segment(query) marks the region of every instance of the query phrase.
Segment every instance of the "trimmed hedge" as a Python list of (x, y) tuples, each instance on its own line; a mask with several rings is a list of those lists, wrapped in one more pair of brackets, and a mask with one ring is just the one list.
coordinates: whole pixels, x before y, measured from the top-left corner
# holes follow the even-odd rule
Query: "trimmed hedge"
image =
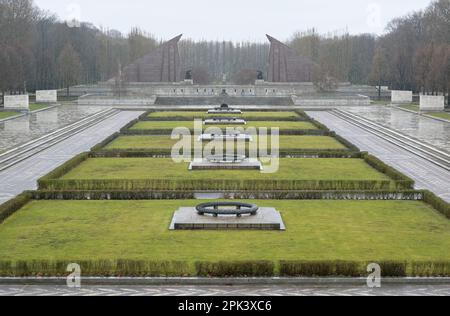
[[(193, 264), (183, 261), (158, 261), (121, 259), (117, 260), (21, 260), (17, 261), (5, 260), (0, 260), (0, 277), (67, 277), (70, 272), (65, 271), (70, 263), (80, 264), (82, 277), (186, 277), (190, 276), (207, 277), (273, 277), (277, 275), (284, 277), (366, 277), (370, 274), (365, 270), (369, 262), (342, 261), (282, 261), (278, 262), (272, 261), (231, 261), (209, 262), (200, 261)], [(380, 262), (382, 277), (450, 277), (450, 261), (436, 262), (413, 262), (409, 263), (393, 261)], [(277, 262), (279, 266), (279, 274), (276, 268)]]
[(347, 261), (280, 261), (280, 276), (289, 277), (327, 277), (331, 276), (352, 277), (358, 277), (366, 274), (359, 263)]
[(369, 153), (364, 153), (363, 155), (365, 162), (371, 166), (378, 171), (397, 181), (402, 183), (404, 189), (413, 189), (416, 182), (399, 171), (392, 167), (388, 165), (379, 159), (374, 156), (367, 154)]
[[(264, 117), (259, 117), (245, 116), (245, 121), (269, 121), (286, 122), (290, 122), (309, 121), (305, 118), (301, 117), (268, 117), (270, 116)], [(169, 117), (149, 117), (141, 118), (140, 121), (163, 122), (184, 121), (198, 119), (204, 119), (204, 117), (196, 116), (189, 117), (185, 116), (173, 116)], [(232, 114), (228, 116), (239, 117), (241, 116)], [(212, 118), (215, 115), (211, 115)]]
[[(330, 276), (353, 277), (368, 276), (366, 269), (368, 263), (366, 262), (338, 261), (280, 261), (280, 275), (290, 277), (325, 277)], [(385, 261), (383, 262), (378, 262), (381, 268), (381, 273), (383, 277), (407, 277), (407, 262), (389, 261)]]
[(197, 276), (204, 277), (271, 277), (275, 275), (275, 266), (273, 262), (269, 261), (250, 261), (234, 262), (222, 261), (220, 262), (196, 262), (195, 264), (196, 272)]
[(78, 155), (68, 161), (55, 169), (43, 177), (38, 180), (38, 185), (40, 181), (54, 179), (60, 178), (62, 176), (66, 174), (76, 167), (89, 158), (89, 154), (90, 153), (86, 152)]
[(70, 263), (76, 263), (80, 265), (81, 269), (81, 275), (89, 277), (101, 276), (106, 277), (181, 277), (191, 275), (192, 268), (187, 262), (169, 261), (119, 260), (72, 260), (57, 261), (41, 260), (31, 260), (29, 261), (18, 261), (13, 263), (12, 261), (0, 261), (0, 277), (65, 277), (71, 273), (66, 271), (67, 267)]
[(424, 191), (424, 197), (423, 199), (425, 203), (429, 204), (445, 216), (450, 219), (450, 204), (445, 201), (433, 193), (429, 191)]
[(115, 133), (108, 137), (104, 140), (93, 147), (91, 148), (91, 152), (99, 151), (101, 150), (109, 144), (115, 140), (122, 135), (119, 133)]
[(284, 190), (318, 190), (322, 191), (329, 190), (395, 190), (411, 189), (411, 183), (403, 181), (377, 180), (360, 181), (332, 180), (237, 180), (215, 180), (211, 179), (199, 180), (192, 180), (188, 179), (178, 180), (155, 179), (145, 180), (122, 179), (110, 180), (95, 179), (93, 180), (61, 180), (48, 177), (43, 177), (38, 182), (40, 190), (121, 190), (125, 191), (136, 190), (173, 190), (180, 191), (192, 190), (203, 191), (214, 190), (261, 191)]
[(371, 262), (376, 262), (380, 265), (381, 269), (381, 273), (382, 277), (406, 277), (407, 275), (407, 263), (405, 262), (393, 261), (385, 261), (381, 262), (373, 261)]
[[(171, 149), (150, 149), (146, 150), (134, 149), (114, 149), (110, 150), (106, 149), (104, 150), (98, 150), (91, 152), (91, 157), (100, 158), (167, 158), (171, 158)], [(285, 150), (281, 149), (279, 152), (279, 158), (362, 158), (361, 152), (351, 151), (347, 149), (339, 150), (301, 150), (303, 149), (295, 150)], [(190, 157), (194, 157), (194, 150), (192, 150)], [(248, 156), (248, 149), (247, 154)]]
[(1, 224), (9, 217), (24, 206), (33, 198), (32, 194), (28, 192), (25, 192), (10, 200), (0, 205), (0, 224)]
[[(147, 129), (149, 130), (141, 129), (129, 129), (131, 128), (125, 129), (120, 130), (122, 135), (158, 135), (156, 136), (165, 135), (172, 135), (172, 130), (168, 129)], [(296, 136), (294, 135), (316, 136), (330, 136), (330, 132), (322, 130), (306, 130), (294, 129), (292, 130), (280, 130), (278, 135), (291, 135)], [(194, 130), (192, 128), (189, 133), (194, 134)], [(268, 131), (269, 136), (271, 131)], [(131, 124), (134, 125), (136, 124)]]
[[(252, 192), (238, 191), (234, 192), (224, 193), (224, 199), (241, 199), (266, 200), (270, 199), (281, 200), (406, 200), (419, 201), (423, 199), (423, 191), (268, 191)], [(35, 200), (160, 200), (195, 199), (195, 191), (150, 191), (146, 190), (144, 191), (34, 191), (30, 192)]]
[(450, 262), (413, 262), (412, 265), (412, 273), (411, 273), (413, 277), (445, 277), (450, 276)]

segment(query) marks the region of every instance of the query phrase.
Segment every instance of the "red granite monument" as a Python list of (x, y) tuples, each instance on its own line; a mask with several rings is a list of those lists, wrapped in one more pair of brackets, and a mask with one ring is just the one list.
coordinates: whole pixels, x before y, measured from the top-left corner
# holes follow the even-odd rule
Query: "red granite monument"
[(180, 35), (164, 43), (155, 50), (141, 58), (124, 68), (123, 72), (125, 77), (128, 82), (177, 82), (182, 80), (180, 55), (179, 54), (178, 44), (182, 36)]
[(290, 47), (278, 40), (268, 35), (267, 36), (271, 44), (269, 58), (269, 64), (267, 81), (272, 82), (312, 82), (314, 63), (309, 59), (299, 55)]

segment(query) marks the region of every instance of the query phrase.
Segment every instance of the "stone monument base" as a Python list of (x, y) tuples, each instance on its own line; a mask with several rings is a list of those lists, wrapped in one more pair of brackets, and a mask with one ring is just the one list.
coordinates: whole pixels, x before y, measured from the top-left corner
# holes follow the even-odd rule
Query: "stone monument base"
[(198, 141), (241, 141), (252, 142), (254, 138), (250, 135), (246, 134), (226, 135), (225, 135), (224, 135), (202, 134), (198, 139)]
[(286, 228), (281, 215), (275, 208), (265, 207), (259, 208), (257, 215), (251, 216), (244, 216), (240, 217), (232, 216), (220, 216), (216, 217), (207, 215), (199, 215), (194, 207), (183, 207), (175, 212), (170, 226), (170, 230), (268, 230), (285, 231)]
[(203, 160), (194, 160), (189, 166), (189, 170), (247, 170), (262, 170), (262, 166), (261, 162), (255, 159), (247, 159), (241, 162), (217, 163), (209, 161), (205, 159)]

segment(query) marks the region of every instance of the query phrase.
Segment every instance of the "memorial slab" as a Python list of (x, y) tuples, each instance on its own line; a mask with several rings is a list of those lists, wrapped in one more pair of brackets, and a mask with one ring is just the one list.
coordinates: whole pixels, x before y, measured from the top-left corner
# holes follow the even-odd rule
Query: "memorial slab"
[(233, 216), (219, 216), (199, 215), (195, 207), (182, 207), (176, 211), (170, 225), (170, 230), (270, 230), (285, 231), (286, 227), (279, 211), (274, 208), (268, 207), (261, 207), (256, 215), (251, 215), (239, 217)]
[(53, 103), (57, 102), (57, 90), (37, 90), (36, 93), (36, 102), (39, 103)]
[(420, 98), (420, 110), (423, 111), (444, 111), (445, 107), (445, 100), (444, 96), (435, 96), (421, 95)]
[(411, 103), (413, 102), (413, 95), (412, 91), (406, 91), (396, 90), (392, 90), (391, 102), (394, 104), (398, 104)]
[(4, 109), (6, 110), (10, 109), (17, 110), (29, 110), (29, 96), (27, 95), (12, 95), (10, 96), (4, 96)]

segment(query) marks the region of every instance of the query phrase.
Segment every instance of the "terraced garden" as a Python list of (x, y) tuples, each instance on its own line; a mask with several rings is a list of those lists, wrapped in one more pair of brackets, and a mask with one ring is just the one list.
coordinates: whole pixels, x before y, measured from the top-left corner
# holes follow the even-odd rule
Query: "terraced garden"
[[(367, 262), (381, 263), (385, 276), (435, 276), (450, 275), (450, 205), (429, 192), (414, 190), (412, 180), (369, 154), (360, 152), (356, 147), (299, 111), (246, 112), (241, 116), (249, 121), (245, 127), (277, 127), (281, 128), (279, 170), (274, 173), (262, 173), (257, 170), (188, 170), (188, 162), (176, 163), (170, 156), (171, 147), (179, 140), (171, 140), (172, 128), (183, 126), (193, 130), (193, 117), (208, 118), (207, 112), (199, 111), (150, 111), (86, 153), (79, 155), (39, 180), (39, 191), (25, 193), (0, 207), (0, 275), (64, 275), (67, 262), (81, 262), (83, 275), (152, 276), (323, 276), (365, 276)], [(198, 205), (197, 193), (216, 193), (225, 199), (240, 200), (278, 209), (287, 227), (287, 231), (169, 231), (169, 223), (177, 208)]]
[[(244, 126), (228, 125), (203, 125), (203, 129), (205, 130), (208, 128), (212, 127), (224, 129), (231, 128), (238, 130), (244, 130), (248, 128), (269, 128), (267, 129), (278, 127), (280, 131), (289, 130), (318, 130), (317, 126), (310, 122), (296, 121), (252, 121)], [(174, 128), (186, 128), (192, 130), (194, 129), (194, 121), (141, 121), (132, 126), (129, 130), (136, 131), (143, 130), (148, 131), (151, 135), (151, 131), (160, 130), (166, 131), (170, 134)]]
[[(170, 150), (179, 140), (172, 139), (167, 135), (161, 136), (134, 135), (130, 136), (120, 136), (108, 144), (103, 148), (106, 150), (145, 150), (149, 149)], [(342, 150), (349, 149), (344, 145), (335, 138), (328, 136), (280, 136), (279, 141), (280, 141), (279, 146), (280, 149), (331, 150)], [(271, 148), (272, 140), (271, 136), (269, 136), (268, 141), (258, 145), (258, 148), (262, 149)], [(203, 145), (212, 144), (218, 145), (224, 142), (221, 141), (214, 141), (210, 142), (206, 141)], [(191, 143), (193, 144), (199, 140), (192, 137)], [(247, 147), (250, 145), (247, 142)]]

